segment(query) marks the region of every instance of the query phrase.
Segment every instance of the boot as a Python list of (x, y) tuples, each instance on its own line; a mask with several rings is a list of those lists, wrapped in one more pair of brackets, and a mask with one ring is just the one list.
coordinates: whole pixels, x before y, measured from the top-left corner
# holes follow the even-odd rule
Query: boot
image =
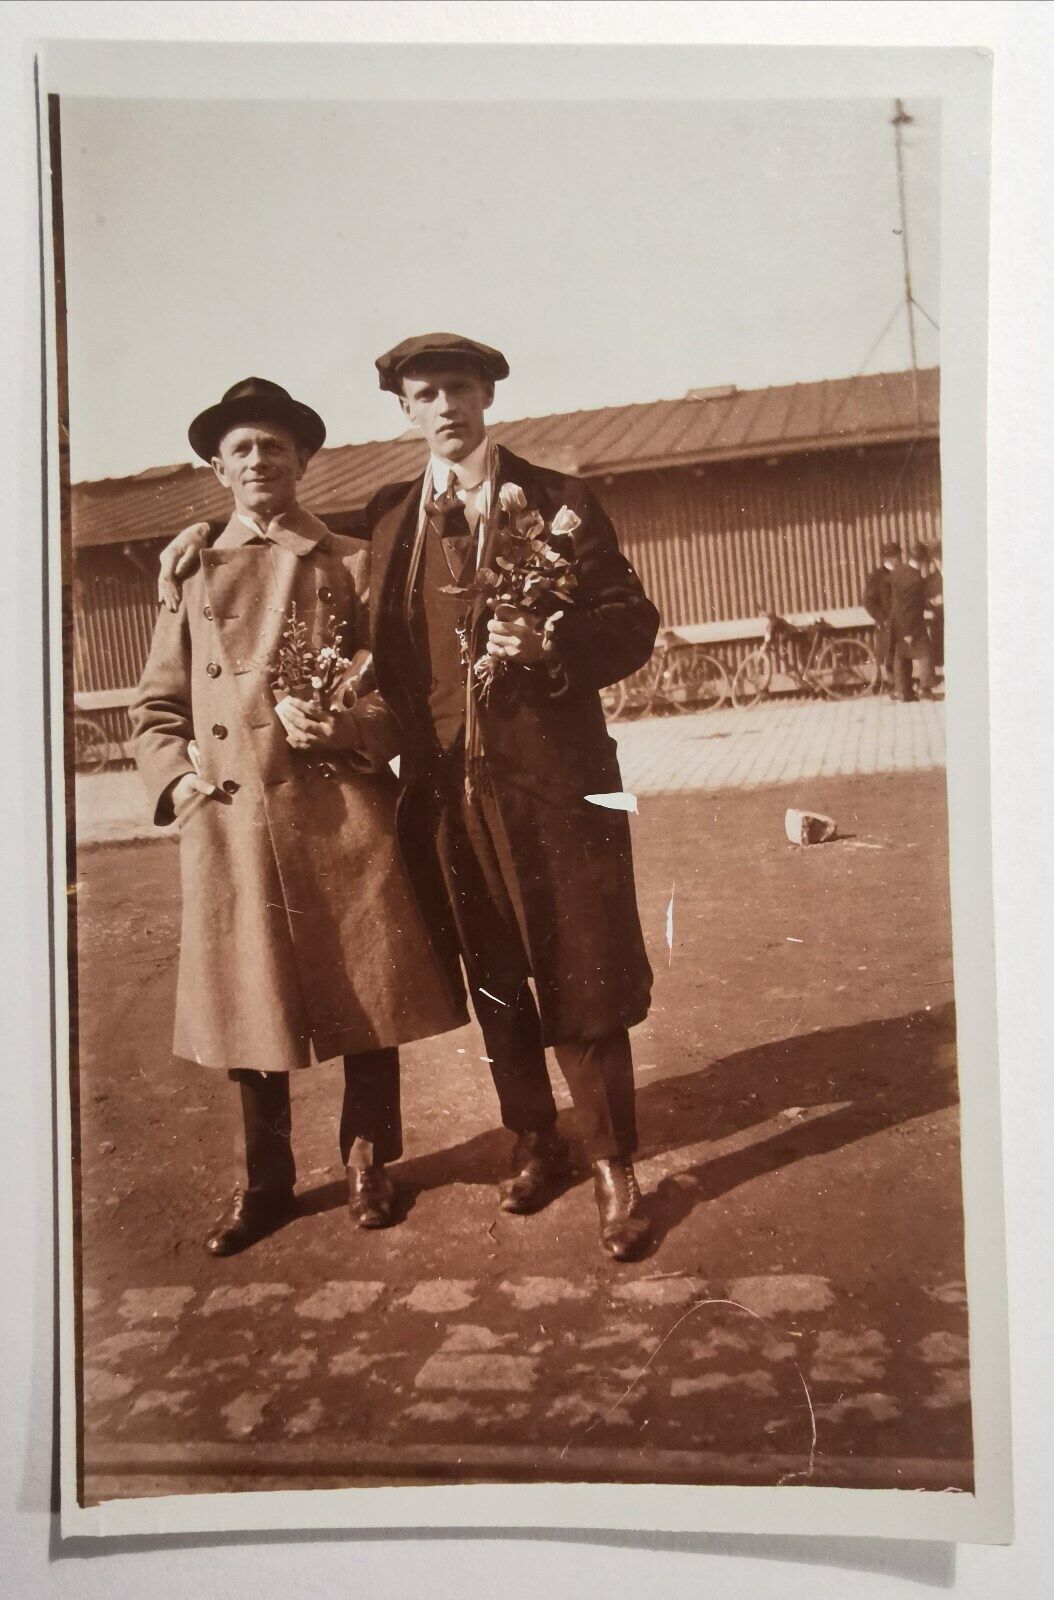
[(382, 1162), (363, 1167), (347, 1166), (349, 1208), (352, 1218), (360, 1228), (371, 1229), (387, 1227), (394, 1222), (395, 1188)]
[(247, 1189), (238, 1188), (227, 1209), (205, 1241), (205, 1251), (215, 1257), (229, 1256), (240, 1252), (275, 1230), (294, 1215), (296, 1208), (293, 1190)]
[(572, 1171), (570, 1153), (564, 1139), (553, 1129), (529, 1133), (518, 1135), (514, 1147), (511, 1177), (499, 1184), (499, 1202), (501, 1210), (513, 1214), (528, 1214), (541, 1208), (553, 1197), (560, 1184)]
[(604, 1249), (617, 1260), (630, 1260), (639, 1255), (649, 1242), (651, 1229), (649, 1221), (643, 1213), (641, 1193), (631, 1161), (627, 1158), (605, 1158), (593, 1161), (594, 1187), (600, 1222), (601, 1242)]

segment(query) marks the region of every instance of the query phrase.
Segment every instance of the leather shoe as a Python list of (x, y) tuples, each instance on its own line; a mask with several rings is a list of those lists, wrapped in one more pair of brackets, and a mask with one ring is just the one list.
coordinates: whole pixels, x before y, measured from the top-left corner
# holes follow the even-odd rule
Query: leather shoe
[(601, 1242), (604, 1249), (617, 1260), (631, 1260), (641, 1253), (649, 1241), (651, 1230), (649, 1221), (643, 1213), (641, 1191), (631, 1162), (627, 1159), (606, 1158), (593, 1161), (594, 1187), (600, 1220)]
[(295, 1214), (296, 1200), (292, 1190), (254, 1189), (247, 1190), (238, 1188), (224, 1213), (206, 1240), (204, 1247), (207, 1253), (216, 1257), (224, 1257), (238, 1253), (274, 1231)]
[(396, 1194), (395, 1188), (383, 1164), (377, 1163), (364, 1167), (348, 1166), (347, 1173), (349, 1210), (354, 1221), (360, 1228), (371, 1229), (387, 1227), (393, 1223)]
[(511, 1177), (498, 1184), (500, 1208), (507, 1213), (525, 1215), (540, 1209), (552, 1198), (561, 1181), (572, 1173), (572, 1164), (568, 1146), (561, 1136), (553, 1130), (530, 1132), (518, 1136), (514, 1145)]

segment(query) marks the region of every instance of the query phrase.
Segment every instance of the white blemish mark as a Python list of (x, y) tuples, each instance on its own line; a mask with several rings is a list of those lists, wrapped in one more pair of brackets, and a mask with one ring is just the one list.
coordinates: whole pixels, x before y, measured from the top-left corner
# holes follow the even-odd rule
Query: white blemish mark
[(666, 940), (669, 952), (668, 964), (672, 964), (673, 940), (673, 918), (675, 887), (675, 882), (671, 887), (671, 896), (668, 904), (666, 916)]
[[(687, 1319), (704, 1306), (710, 1305), (731, 1306), (765, 1325), (765, 1318), (735, 1300), (705, 1297), (697, 1301), (687, 1308), (666, 1333), (632, 1381), (605, 1412), (595, 1418), (584, 1430), (585, 1435), (604, 1422), (622, 1406), (646, 1375), (663, 1347)], [(810, 1416), (811, 1436), (808, 1464), (804, 1472), (784, 1474), (778, 1481), (778, 1487), (797, 1478), (810, 1479), (813, 1475), (817, 1445), (817, 1428), (816, 1415), (807, 1381), (798, 1363), (794, 1360), (793, 1365), (803, 1389)], [(560, 1456), (561, 1461), (575, 1440), (573, 1435), (564, 1446)]]
[(636, 814), (638, 810), (637, 799), (636, 795), (625, 792), (610, 792), (599, 794), (587, 794), (584, 798), (589, 802), (608, 809), (625, 811)]
[(485, 995), (507, 1009), (508, 1003), (502, 1000), (498, 997), (480, 986), (480, 993)]
[(786, 941), (787, 942), (804, 943), (803, 939), (791, 936), (787, 936)]
[(482, 1056), (478, 1058), (485, 1063), (492, 1064), (494, 1059), (488, 1056)]

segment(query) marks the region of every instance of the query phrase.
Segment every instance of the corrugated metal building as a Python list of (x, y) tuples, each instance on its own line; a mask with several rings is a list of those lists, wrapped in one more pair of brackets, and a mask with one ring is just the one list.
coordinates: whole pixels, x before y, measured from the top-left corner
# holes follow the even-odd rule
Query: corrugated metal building
[[(931, 369), (745, 391), (695, 391), (686, 398), (493, 424), (491, 436), (532, 461), (589, 479), (611, 515), (624, 547), (670, 627), (687, 627), (732, 662), (755, 632), (766, 608), (793, 614), (837, 611), (844, 625), (864, 620), (856, 612), (865, 578), (884, 540), (940, 539), (939, 371)], [(113, 737), (126, 737), (124, 706), (145, 662), (156, 609), (155, 586), (158, 552), (171, 533), (192, 520), (227, 521), (229, 499), (209, 469), (184, 465), (149, 470), (134, 477), (72, 486), (74, 574), (74, 685), (78, 702), (101, 718)], [(337, 528), (383, 484), (414, 476), (423, 466), (425, 447), (414, 435), (396, 440), (324, 449), (313, 461), (302, 486), (304, 504)]]

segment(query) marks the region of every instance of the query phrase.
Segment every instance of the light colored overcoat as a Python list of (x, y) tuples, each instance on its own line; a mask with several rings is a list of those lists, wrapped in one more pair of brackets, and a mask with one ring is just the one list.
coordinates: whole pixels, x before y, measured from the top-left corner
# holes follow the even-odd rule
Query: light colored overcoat
[(371, 753), (314, 755), (291, 748), (275, 709), (275, 658), (293, 604), (317, 644), (330, 614), (344, 625), (345, 654), (366, 641), (369, 546), (330, 530), (299, 508), (264, 542), (234, 517), (185, 583), (179, 612), (161, 611), (148, 661), (131, 710), (135, 755), (160, 825), (172, 820), (169, 786), (191, 767), (187, 743), (198, 743), (202, 773), (220, 792), (195, 802), (179, 827), (183, 904), (174, 1051), (210, 1068), (285, 1071), (320, 1060), (442, 1033), (466, 1021), (463, 998), (437, 961), (403, 870), (393, 828), (397, 785), (385, 761), (392, 752), (372, 740)]

